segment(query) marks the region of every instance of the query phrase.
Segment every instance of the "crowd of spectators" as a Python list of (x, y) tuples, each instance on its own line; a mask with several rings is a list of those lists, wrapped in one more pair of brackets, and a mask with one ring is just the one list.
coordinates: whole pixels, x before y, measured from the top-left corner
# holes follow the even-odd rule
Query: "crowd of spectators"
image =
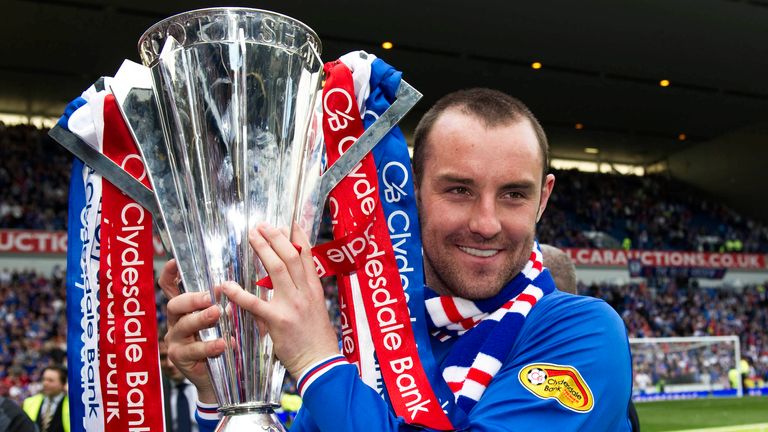
[(66, 230), (69, 180), (72, 158), (68, 152), (48, 137), (45, 131), (29, 125), (8, 126), (0, 122), (0, 147), (2, 154), (0, 161), (0, 228), (10, 228), (44, 230)]
[(19, 403), (26, 397), (36, 393), (40, 390), (40, 377), (43, 369), (50, 365), (59, 365), (65, 363), (66, 349), (66, 329), (65, 284), (64, 273), (61, 268), (57, 268), (49, 275), (42, 275), (33, 270), (10, 270), (4, 267), (0, 272), (0, 395), (8, 396)]
[[(679, 250), (709, 252), (768, 252), (768, 225), (745, 217), (690, 186), (664, 175), (651, 175), (641, 176), (581, 172), (574, 170), (560, 171), (554, 170), (557, 181), (546, 211), (538, 228), (539, 240), (560, 247), (618, 247), (649, 250)], [(605, 238), (614, 239), (614, 245), (606, 244)]]
[[(748, 373), (755, 383), (760, 380), (768, 381), (768, 315), (768, 291), (765, 284), (731, 288), (678, 287), (676, 281), (672, 280), (658, 287), (651, 287), (645, 283), (636, 283), (620, 285), (603, 284), (579, 285), (579, 293), (604, 299), (622, 316), (631, 337), (722, 336), (739, 335), (741, 356), (747, 361), (751, 369)], [(719, 383), (729, 387), (729, 370), (736, 368), (732, 344), (707, 345), (695, 344), (689, 349), (681, 345), (676, 346), (678, 352), (669, 347), (655, 347), (673, 351), (664, 353), (649, 351), (641, 355), (633, 353), (635, 377), (643, 375), (637, 384), (639, 388), (646, 387), (651, 383), (665, 382), (671, 384), (683, 382)]]
[[(663, 175), (640, 176), (582, 172), (574, 170), (555, 170), (557, 185), (551, 197), (547, 212), (538, 229), (539, 238), (542, 242), (561, 247), (620, 247), (636, 249), (681, 250), (716, 252), (768, 252), (768, 224), (745, 217), (694, 188)], [(48, 137), (46, 131), (28, 125), (6, 126), (0, 122), (0, 148), (4, 149), (0, 162), (0, 228), (61, 230), (66, 228), (67, 194), (69, 181), (71, 157), (64, 149)]]

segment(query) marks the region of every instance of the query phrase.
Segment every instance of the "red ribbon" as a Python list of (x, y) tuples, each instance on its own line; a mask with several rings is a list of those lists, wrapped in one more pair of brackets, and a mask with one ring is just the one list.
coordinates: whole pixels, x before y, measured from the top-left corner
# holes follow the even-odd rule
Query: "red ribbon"
[[(164, 430), (163, 403), (159, 360), (153, 264), (154, 255), (151, 214), (104, 179), (102, 190), (102, 242), (107, 244), (107, 254), (102, 254), (100, 262), (100, 313), (99, 324), (101, 384), (104, 401), (105, 430)], [(114, 96), (108, 95), (104, 102), (104, 154), (148, 187), (149, 183), (141, 157), (119, 111)]]
[[(379, 201), (377, 173), (373, 155), (369, 153), (331, 192), (331, 202), (334, 238), (339, 238), (361, 228), (367, 241), (364, 253), (356, 255), (358, 280), (376, 354), (389, 397), (396, 415), (403, 417), (407, 423), (443, 430), (453, 429), (428, 380), (419, 358), (406, 301), (383, 209)], [(354, 86), (351, 71), (340, 61), (325, 64), (326, 81), (323, 92), (323, 130), (329, 165), (336, 161), (356, 140), (365, 131), (354, 95)], [(344, 277), (340, 287), (340, 303), (348, 308), (352, 302), (348, 280)], [(344, 352), (350, 362), (359, 361), (359, 352), (345, 348)], [(354, 324), (351, 331), (357, 332)]]

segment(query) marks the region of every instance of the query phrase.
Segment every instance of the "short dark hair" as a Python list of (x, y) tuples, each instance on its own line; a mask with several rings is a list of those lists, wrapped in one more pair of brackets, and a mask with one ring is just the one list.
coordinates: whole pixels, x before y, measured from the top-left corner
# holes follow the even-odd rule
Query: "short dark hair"
[(416, 184), (420, 184), (426, 152), (426, 141), (435, 123), (442, 113), (450, 109), (455, 108), (465, 114), (481, 120), (488, 127), (494, 127), (506, 125), (527, 119), (533, 127), (542, 153), (543, 161), (542, 182), (547, 177), (549, 165), (549, 146), (544, 130), (529, 108), (519, 100), (500, 91), (486, 88), (471, 88), (450, 93), (438, 100), (420, 120), (415, 130), (414, 135), (413, 167)]
[(67, 369), (62, 366), (54, 365), (50, 365), (52, 366), (48, 366), (43, 369), (42, 373), (45, 373), (45, 371), (50, 370), (57, 372), (59, 375), (61, 383), (64, 385), (67, 383)]

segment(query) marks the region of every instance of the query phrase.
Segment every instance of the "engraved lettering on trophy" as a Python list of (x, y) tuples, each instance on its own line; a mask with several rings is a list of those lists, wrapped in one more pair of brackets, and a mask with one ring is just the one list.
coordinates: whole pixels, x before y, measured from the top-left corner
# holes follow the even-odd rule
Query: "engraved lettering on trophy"
[(199, 34), (201, 42), (217, 42), (227, 40), (227, 26), (226, 17), (222, 16), (216, 16), (211, 19), (207, 19), (205, 23), (200, 22), (200, 30)]
[(277, 23), (272, 19), (268, 17), (263, 17), (261, 24), (261, 33), (259, 34), (259, 38), (261, 42), (270, 43), (274, 43), (277, 35), (276, 31)]
[(296, 51), (297, 45), (297, 39), (296, 41), (298, 27), (289, 23), (282, 22), (283, 31), (279, 34), (281, 34), (281, 39), (279, 42), (279, 44)]
[[(173, 37), (180, 44), (186, 43), (187, 39), (187, 34), (186, 30), (182, 24), (178, 22), (171, 22), (166, 32), (166, 37), (163, 38), (164, 41), (168, 37)], [(160, 51), (162, 48), (160, 46)]]

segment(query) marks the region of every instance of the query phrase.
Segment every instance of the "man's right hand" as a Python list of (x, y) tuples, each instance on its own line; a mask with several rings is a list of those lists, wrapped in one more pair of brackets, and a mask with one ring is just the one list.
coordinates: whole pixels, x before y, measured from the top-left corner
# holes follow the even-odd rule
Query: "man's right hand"
[(194, 384), (198, 391), (198, 399), (204, 403), (217, 403), (211, 382), (206, 367), (206, 361), (208, 357), (214, 357), (222, 353), (225, 349), (225, 341), (221, 339), (204, 342), (196, 338), (199, 331), (215, 325), (221, 313), (219, 307), (211, 304), (210, 293), (180, 293), (178, 283), (179, 273), (175, 260), (171, 260), (166, 263), (161, 272), (158, 283), (169, 300), (167, 307), (168, 319), (168, 329), (165, 338), (168, 349), (168, 357), (179, 370)]

